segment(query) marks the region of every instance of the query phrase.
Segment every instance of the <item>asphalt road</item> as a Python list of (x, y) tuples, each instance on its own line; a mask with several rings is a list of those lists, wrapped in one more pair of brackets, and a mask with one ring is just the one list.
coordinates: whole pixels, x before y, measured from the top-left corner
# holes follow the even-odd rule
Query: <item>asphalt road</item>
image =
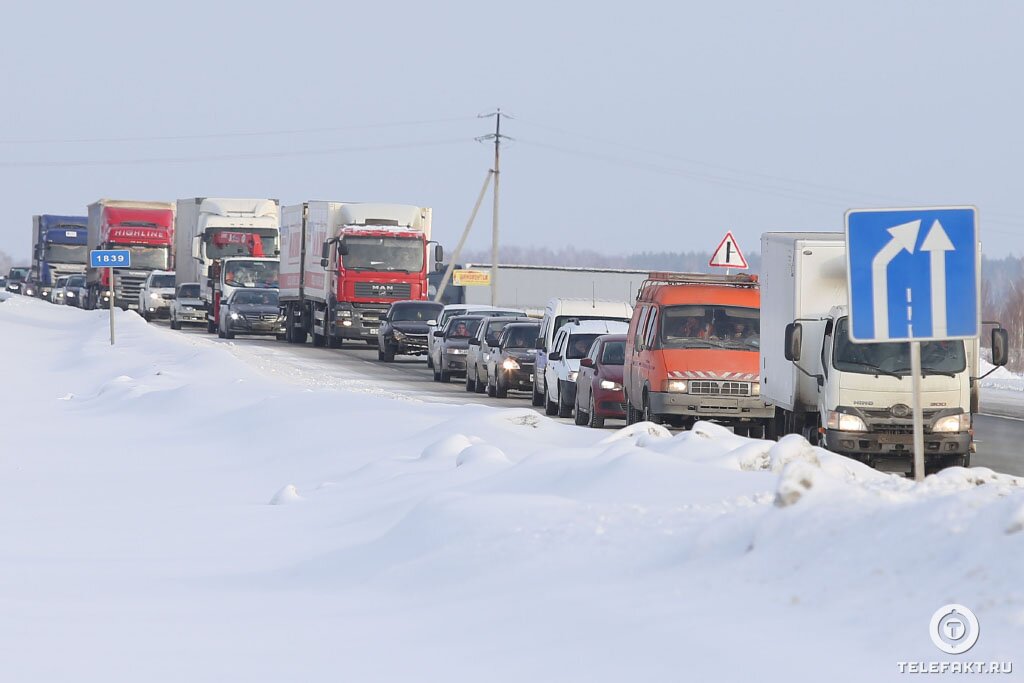
[[(265, 364), (281, 368), (282, 373), (305, 377), (325, 386), (371, 385), (382, 393), (435, 402), (456, 404), (477, 403), (531, 408), (542, 414), (544, 409), (531, 407), (529, 393), (511, 393), (507, 399), (497, 399), (465, 391), (463, 380), (454, 380), (448, 384), (434, 383), (431, 371), (426, 368), (425, 357), (400, 357), (392, 364), (377, 361), (376, 348), (363, 344), (349, 344), (340, 349), (315, 348), (310, 344), (292, 345), (269, 338), (253, 337), (238, 337), (231, 341), (219, 339), (198, 328), (186, 328), (183, 333), (203, 336), (218, 343), (252, 345), (265, 350)], [(1024, 476), (1024, 401), (1017, 401), (1014, 392), (993, 391), (982, 394), (983, 413), (975, 417), (975, 430), (978, 451), (972, 459), (972, 465), (987, 467), (1000, 472)], [(606, 429), (622, 427), (625, 422), (609, 420)], [(571, 418), (559, 421), (571, 423)]]

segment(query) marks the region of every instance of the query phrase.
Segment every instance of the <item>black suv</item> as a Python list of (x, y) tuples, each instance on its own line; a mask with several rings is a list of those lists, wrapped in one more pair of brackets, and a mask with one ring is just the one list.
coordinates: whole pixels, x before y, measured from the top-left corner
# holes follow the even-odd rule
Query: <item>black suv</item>
[(440, 303), (416, 300), (393, 302), (377, 332), (378, 346), (378, 360), (385, 362), (393, 362), (396, 355), (423, 355), (427, 353), (427, 336), (431, 325), (435, 324), (444, 306)]

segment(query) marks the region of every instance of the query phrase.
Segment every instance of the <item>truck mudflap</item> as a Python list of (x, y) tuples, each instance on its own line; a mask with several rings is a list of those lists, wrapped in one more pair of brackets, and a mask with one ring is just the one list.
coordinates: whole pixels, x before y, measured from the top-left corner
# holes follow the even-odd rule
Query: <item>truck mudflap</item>
[(727, 419), (732, 418), (767, 419), (775, 417), (775, 407), (757, 397), (736, 397), (693, 395), (685, 393), (667, 392), (650, 392), (651, 412), (658, 415), (670, 415)]
[[(825, 447), (834, 452), (871, 464), (876, 460), (905, 459), (910, 463), (913, 458), (913, 433), (854, 432), (826, 429), (824, 433)], [(939, 433), (926, 431), (924, 435), (925, 458), (945, 458), (968, 455), (972, 450), (973, 440), (971, 432), (947, 432)]]

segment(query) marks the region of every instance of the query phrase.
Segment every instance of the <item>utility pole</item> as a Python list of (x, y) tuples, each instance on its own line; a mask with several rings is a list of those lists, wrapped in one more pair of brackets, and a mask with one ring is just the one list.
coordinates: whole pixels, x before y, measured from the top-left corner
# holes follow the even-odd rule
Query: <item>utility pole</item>
[(479, 116), (483, 118), (496, 117), (495, 133), (479, 137), (478, 141), (494, 140), (494, 144), (493, 189), (492, 227), (491, 272), (490, 284), (491, 290), (491, 305), (497, 305), (497, 275), (499, 240), (499, 214), (500, 182), (500, 147), (502, 140), (512, 140), (500, 133), (502, 116), (509, 117), (498, 108), (495, 112)]

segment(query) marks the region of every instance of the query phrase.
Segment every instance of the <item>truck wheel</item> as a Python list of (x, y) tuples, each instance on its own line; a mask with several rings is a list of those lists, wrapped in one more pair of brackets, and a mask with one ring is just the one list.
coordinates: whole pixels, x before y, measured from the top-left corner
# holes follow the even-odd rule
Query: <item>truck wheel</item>
[(326, 337), (315, 332), (312, 333), (312, 343), (314, 347), (324, 347), (326, 343)]
[(596, 416), (596, 407), (592, 393), (589, 402), (589, 411), (587, 415), (588, 416), (587, 425), (592, 428), (603, 428), (605, 423), (604, 418)]
[(573, 415), (573, 406), (567, 402), (564, 397), (566, 392), (563, 389), (565, 382), (559, 381), (558, 384), (559, 391), (557, 405), (557, 416), (561, 418), (567, 418)]
[(544, 403), (545, 411), (546, 415), (552, 416), (556, 415), (558, 411), (558, 407), (557, 403), (549, 399), (546, 383), (545, 384), (544, 399)]
[(637, 412), (633, 407), (631, 401), (627, 395), (626, 398), (626, 421), (628, 425), (636, 424), (639, 420), (639, 416)]

